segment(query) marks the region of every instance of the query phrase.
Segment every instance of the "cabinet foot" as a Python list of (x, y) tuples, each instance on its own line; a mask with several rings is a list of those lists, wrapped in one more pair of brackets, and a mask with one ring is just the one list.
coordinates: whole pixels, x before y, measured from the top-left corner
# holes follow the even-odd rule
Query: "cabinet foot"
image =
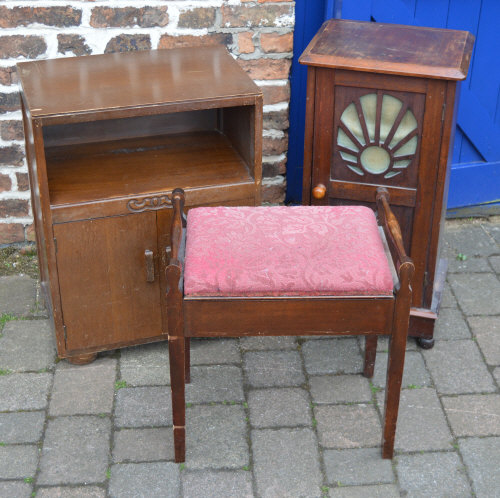
[(69, 356), (66, 358), (69, 363), (77, 365), (82, 365), (87, 364), (92, 362), (96, 359), (97, 355), (97, 353), (86, 353), (88, 354), (83, 354), (79, 355)]
[(428, 339), (420, 337), (416, 339), (417, 344), (423, 349), (429, 349), (433, 348), (435, 342), (434, 338)]

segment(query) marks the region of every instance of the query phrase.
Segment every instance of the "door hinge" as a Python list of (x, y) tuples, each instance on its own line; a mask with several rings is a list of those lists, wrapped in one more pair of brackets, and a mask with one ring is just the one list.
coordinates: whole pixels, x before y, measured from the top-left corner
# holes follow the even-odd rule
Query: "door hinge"
[(442, 107), (442, 122), (444, 122), (445, 116), (446, 107), (446, 103), (444, 103)]

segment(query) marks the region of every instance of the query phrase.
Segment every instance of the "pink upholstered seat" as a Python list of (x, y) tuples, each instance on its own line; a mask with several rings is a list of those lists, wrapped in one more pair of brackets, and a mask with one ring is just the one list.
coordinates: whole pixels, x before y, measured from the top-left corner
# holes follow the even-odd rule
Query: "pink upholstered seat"
[(185, 296), (276, 296), (315, 295), (393, 295), (393, 280), (374, 214), (369, 208), (360, 206), (298, 206), (294, 207), (211, 207), (191, 209), (188, 214), (184, 285)]

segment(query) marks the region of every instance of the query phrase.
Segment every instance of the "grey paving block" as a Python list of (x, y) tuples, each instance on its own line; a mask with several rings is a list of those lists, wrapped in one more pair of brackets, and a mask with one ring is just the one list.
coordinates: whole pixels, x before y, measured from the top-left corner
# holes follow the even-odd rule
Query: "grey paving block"
[(31, 314), (35, 307), (36, 299), (36, 280), (27, 276), (14, 275), (12, 276), (4, 276), (0, 277), (0, 314), (7, 313), (19, 316), (26, 316)]
[(36, 496), (38, 498), (105, 498), (105, 489), (95, 486), (81, 486), (79, 487), (60, 487), (38, 488)]
[(280, 496), (306, 496), (310, 497), (321, 496), (320, 489), (322, 482), (316, 436), (311, 429), (303, 428), (302, 429), (252, 430), (251, 436), (254, 461), (254, 472), (258, 494), (265, 497)]
[(56, 368), (49, 407), (49, 416), (66, 415), (111, 413), (113, 405), (114, 387), (116, 375), (116, 359), (103, 357), (87, 365), (72, 365), (66, 362), (60, 362)]
[(367, 402), (371, 401), (371, 391), (368, 379), (360, 375), (327, 375), (323, 376), (313, 376), (309, 378), (311, 396), (314, 403), (321, 404), (360, 402)]
[(471, 324), (472, 331), (477, 340), (477, 342), (486, 360), (487, 364), (492, 365), (500, 365), (500, 317), (496, 316), (485, 316), (481, 317), (472, 317), (468, 319), (470, 326)]
[(347, 374), (358, 373), (362, 371), (363, 363), (356, 338), (331, 338), (333, 339), (309, 340), (304, 343), (302, 347), (306, 369), (310, 375), (331, 374), (338, 374), (342, 373)]
[[(379, 336), (377, 342), (377, 349), (376, 347), (377, 352), (383, 352), (387, 353), (389, 348), (389, 336)], [(406, 351), (418, 351), (419, 349), (416, 343), (415, 338), (411, 337), (407, 337)], [(364, 356), (365, 346), (365, 338), (361, 336), (358, 336), (358, 340), (362, 354)]]
[(471, 340), (458, 340), (454, 341), (438, 341), (432, 349), (423, 351), (425, 361), (434, 381), (438, 393), (445, 394), (476, 393), (481, 392), (493, 392), (495, 388), (492, 378), (482, 358), (476, 343)]
[(497, 274), (500, 274), (500, 255), (496, 255), (488, 258), (490, 264), (494, 270)]
[(251, 390), (248, 395), (248, 404), (250, 415), (250, 422), (253, 427), (265, 428), (266, 427), (292, 427), (306, 425), (310, 426), (312, 420), (308, 392), (299, 388), (273, 388), (267, 389)]
[(174, 460), (174, 454), (173, 432), (171, 427), (168, 428), (124, 429), (114, 432), (113, 461), (117, 463), (130, 462), (143, 462), (163, 460)]
[(471, 338), (471, 334), (465, 320), (464, 319), (460, 310), (451, 308), (443, 308), (439, 311), (439, 315), (435, 325), (434, 334), (434, 338), (437, 340), (446, 340), (467, 339)]
[(190, 342), (191, 365), (216, 364), (237, 363), (241, 363), (241, 355), (239, 349), (239, 344), (238, 339), (213, 338), (199, 339), (192, 338)]
[(297, 337), (293, 336), (285, 336), (263, 337), (254, 336), (252, 337), (248, 337), (240, 338), (240, 346), (243, 351), (262, 350), (292, 350), (297, 348)]
[(40, 473), (37, 479), (37, 485), (51, 485), (85, 483), (96, 483), (105, 481), (108, 464), (109, 443), (111, 428), (110, 419), (90, 416), (76, 416), (72, 417), (61, 417), (50, 420), (46, 430), (40, 463)]
[(36, 445), (19, 445), (11, 446), (0, 446), (0, 479), (21, 479), (34, 476), (37, 468), (38, 460), (38, 449)]
[(249, 463), (249, 455), (246, 434), (245, 412), (240, 405), (229, 405), (201, 406), (197, 405), (186, 410), (186, 469), (214, 469), (218, 468), (233, 469), (240, 469)]
[(41, 437), (45, 420), (45, 412), (38, 411), (36, 412), (26, 412), (4, 413), (0, 413), (0, 441), (4, 443), (34, 443), (39, 441)]
[(319, 440), (321, 445), (327, 448), (352, 448), (376, 446), (380, 446), (381, 436), (381, 427), (377, 413), (373, 405), (336, 405), (332, 406), (321, 406), (315, 407), (314, 412), (317, 423), (317, 428)]
[(170, 389), (167, 387), (137, 387), (135, 388), (124, 388), (119, 390), (116, 395), (115, 416), (115, 427), (130, 427), (167, 426), (172, 425), (172, 410)]
[(383, 485), (361, 486), (339, 487), (330, 489), (329, 494), (329, 498), (399, 498), (400, 494), (396, 485), (390, 484), (381, 484)]
[[(431, 388), (423, 388), (421, 389), (408, 389), (402, 390), (396, 432), (395, 447), (396, 451), (425, 451), (452, 449), (453, 438), (448, 427), (442, 408), (435, 390)], [(376, 396), (382, 415), (385, 392), (381, 392)]]
[(178, 465), (170, 462), (157, 462), (155, 463), (121, 464), (114, 464), (111, 469), (111, 476), (109, 486), (109, 496), (118, 498), (127, 497), (170, 498), (178, 498), (180, 490), (180, 473)]
[(465, 395), (454, 397), (443, 397), (442, 400), (446, 414), (455, 435), (459, 437), (464, 436), (483, 436), (500, 435), (500, 394), (487, 394), (483, 395)]
[[(429, 375), (426, 369), (421, 353), (409, 351), (405, 355), (405, 361), (402, 384), (402, 387), (415, 386), (421, 387), (428, 386), (432, 383)], [(374, 374), (372, 381), (373, 385), (380, 387), (385, 388), (387, 371), (388, 353), (377, 353), (376, 358)]]
[(122, 349), (120, 355), (120, 367), (121, 379), (126, 381), (128, 385), (132, 386), (159, 385), (166, 385), (170, 384), (170, 373), (169, 366), (168, 345), (166, 341)]
[(0, 496), (8, 498), (27, 498), (31, 497), (32, 489), (32, 485), (19, 481), (0, 481)]
[(446, 308), (457, 308), (458, 304), (450, 286), (448, 282), (446, 282), (443, 291), (441, 302), (441, 309)]
[(500, 314), (500, 282), (495, 274), (488, 273), (475, 273), (471, 274), (449, 274), (448, 279), (463, 311), (468, 315), (496, 315)]
[(459, 258), (455, 256), (448, 258), (448, 272), (451, 273), (467, 273), (465, 272), (473, 273), (490, 272), (491, 270), (486, 257), (476, 256), (467, 256), (467, 259), (463, 260)]
[(6, 323), (0, 339), (0, 368), (19, 372), (30, 371), (37, 371), (53, 367), (56, 355), (54, 335), (50, 328), (49, 320), (19, 320)]
[(191, 403), (208, 402), (237, 401), (244, 401), (243, 385), (243, 381), (241, 368), (234, 366), (226, 365), (224, 366), (209, 366), (191, 367), (191, 380), (190, 384), (186, 385), (186, 401)]
[(482, 228), (500, 245), (500, 218), (497, 216), (493, 216), (488, 219), (488, 221), (482, 221), (481, 224)]
[(386, 483), (392, 483), (395, 479), (392, 467), (392, 461), (381, 458), (381, 450), (378, 448), (360, 448), (358, 449), (330, 450), (325, 450), (323, 454), (324, 463), (326, 471), (327, 482), (331, 484), (352, 485), (360, 485)]
[(247, 471), (208, 471), (188, 472), (186, 471), (181, 473), (183, 498), (232, 498), (236, 497), (249, 498), (253, 498), (251, 473)]
[(500, 386), (500, 367), (498, 367), (493, 370), (493, 374), (495, 378), (498, 385)]
[(471, 497), (471, 490), (463, 466), (457, 454), (453, 452), (445, 452), (443, 453), (429, 453), (398, 456), (396, 467), (401, 491), (412, 497)]
[(296, 351), (259, 351), (255, 352), (248, 352), (244, 354), (244, 371), (249, 383), (252, 387), (292, 386), (302, 385), (305, 381), (305, 378), (299, 353)]
[(0, 376), (0, 411), (37, 410), (44, 409), (47, 404), (47, 399), (48, 393), (52, 380), (52, 374), (48, 373), (42, 373), (38, 374), (30, 373), (21, 373), (19, 374), (12, 374)]
[(475, 493), (478, 497), (498, 496), (500, 488), (500, 437), (489, 437), (487, 438), (475, 438), (459, 439), (459, 448), (472, 482), (472, 486)]
[(462, 223), (452, 226), (448, 223), (445, 230), (444, 235), (443, 251), (450, 255), (455, 256), (460, 253), (467, 255), (469, 259), (478, 256), (488, 256), (492, 254), (498, 253), (498, 246), (486, 229), (477, 223), (466, 225)]

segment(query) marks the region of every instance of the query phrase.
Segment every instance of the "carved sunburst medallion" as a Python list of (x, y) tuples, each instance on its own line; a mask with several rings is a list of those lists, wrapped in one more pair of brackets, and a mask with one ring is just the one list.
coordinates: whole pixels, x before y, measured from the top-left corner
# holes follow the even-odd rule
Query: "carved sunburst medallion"
[(418, 144), (418, 128), (417, 121), (411, 109), (402, 101), (388, 94), (376, 93), (370, 93), (356, 99), (348, 105), (341, 114), (337, 137), (337, 148), (346, 166), (358, 175), (363, 176), (367, 173), (381, 175), (387, 180), (399, 174), (410, 165), (416, 153)]

